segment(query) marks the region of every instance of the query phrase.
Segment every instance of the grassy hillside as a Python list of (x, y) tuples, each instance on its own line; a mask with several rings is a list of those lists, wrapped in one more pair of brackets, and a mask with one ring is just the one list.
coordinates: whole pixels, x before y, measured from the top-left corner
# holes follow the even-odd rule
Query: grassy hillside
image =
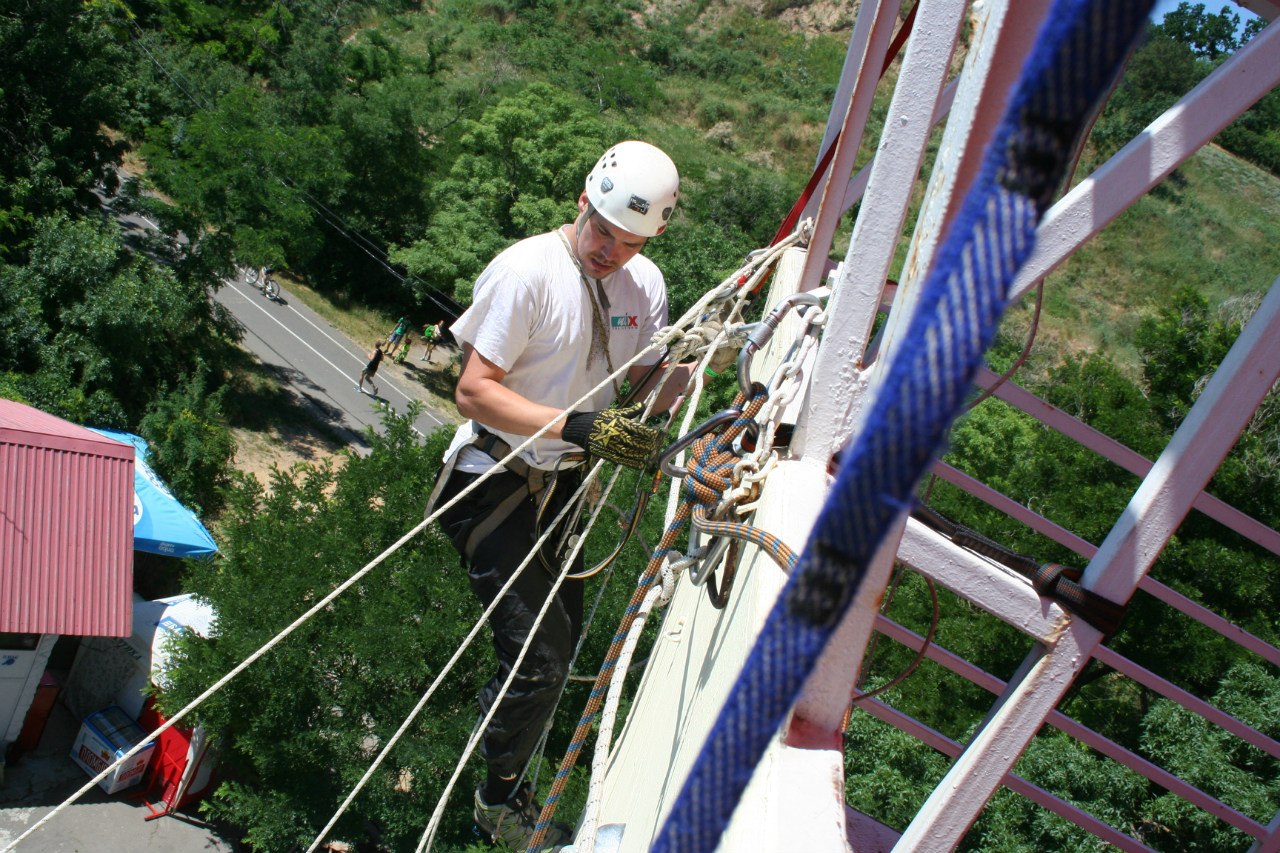
[[(1041, 359), (1063, 351), (1100, 350), (1108, 353), (1120, 364), (1131, 369), (1137, 362), (1132, 340), (1135, 327), (1179, 287), (1191, 286), (1236, 318), (1249, 315), (1280, 269), (1280, 179), (1211, 144), (1198, 153), (1048, 278), (1039, 340)], [(1010, 316), (1010, 324), (1025, 328), (1032, 298)]]

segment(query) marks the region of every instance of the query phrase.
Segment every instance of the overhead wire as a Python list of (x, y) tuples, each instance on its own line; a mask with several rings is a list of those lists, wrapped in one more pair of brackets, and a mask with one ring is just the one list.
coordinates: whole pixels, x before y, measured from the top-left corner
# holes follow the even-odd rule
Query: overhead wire
[[(452, 498), (438, 507), (415, 526), (328, 593), (287, 626), (216, 681), (212, 685), (141, 740), (138, 744), (106, 765), (99, 773), (11, 841), (0, 853), (7, 853), (71, 805), (117, 768), (142, 750), (145, 745), (183, 720), (212, 696), (386, 560), (430, 525), (442, 514), (474, 491), (510, 461), (544, 435), (563, 416), (562, 412), (510, 451), (494, 468), (480, 475)], [(641, 360), (667, 343), (661, 332), (655, 340), (564, 410), (571, 411), (590, 400), (594, 394), (607, 386)], [(670, 335), (673, 327), (669, 326), (665, 334)]]
[[(384, 270), (404, 285), (417, 284), (421, 285), (420, 293), (449, 315), (456, 318), (465, 308), (450, 295), (414, 274), (406, 275), (392, 265), (387, 252), (362, 233), (348, 224), (342, 216), (331, 209), (309, 192), (291, 180), (277, 175), (270, 166), (263, 164), (264, 171), (274, 180), (299, 195), (324, 223), (331, 227), (340, 235), (362, 251)], [(212, 106), (193, 93), (147, 46), (142, 38), (146, 35), (131, 13), (129, 22), (135, 32), (132, 40), (146, 54), (148, 59), (193, 103), (203, 111), (212, 112)], [(228, 128), (222, 127), (223, 132), (227, 132)]]
[[(110, 763), (80, 788), (10, 842), (0, 853), (8, 853), (37, 830), (48, 823), (151, 741), (183, 720), (218, 691), (340, 596), (420, 533), (440, 516), (478, 488), (505, 465), (543, 436), (563, 416), (562, 412), (515, 447), (490, 470), (481, 474), (452, 498), (441, 505), (386, 549), (319, 600), (301, 615), (215, 682), (208, 688), (149, 734), (137, 745)], [(737, 288), (750, 283), (763, 273), (755, 262), (749, 260), (716, 288), (705, 293), (677, 320), (657, 332), (650, 343), (566, 408), (565, 412), (575, 410), (651, 354), (666, 347), (677, 338), (681, 328), (692, 324), (714, 300), (732, 295)], [(763, 257), (773, 257), (776, 252)]]

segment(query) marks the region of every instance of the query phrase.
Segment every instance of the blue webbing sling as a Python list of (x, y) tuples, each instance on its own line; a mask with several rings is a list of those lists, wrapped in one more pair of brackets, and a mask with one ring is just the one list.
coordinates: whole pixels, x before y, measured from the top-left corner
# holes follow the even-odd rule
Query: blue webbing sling
[(900, 347), (871, 406), (864, 429), (854, 438), (799, 563), (778, 598), (652, 850), (656, 853), (710, 853), (715, 849), (762, 754), (789, 711), (828, 640), (852, 602), (869, 561), (894, 520), (910, 505), (914, 490), (961, 408), (985, 349), (990, 345), (1016, 273), (1032, 250), (1036, 225), (1058, 190), (1095, 104), (1108, 90), (1153, 6), (1152, 0), (1056, 0), (1039, 35), (976, 180), (937, 255), (905, 334), (912, 345)]

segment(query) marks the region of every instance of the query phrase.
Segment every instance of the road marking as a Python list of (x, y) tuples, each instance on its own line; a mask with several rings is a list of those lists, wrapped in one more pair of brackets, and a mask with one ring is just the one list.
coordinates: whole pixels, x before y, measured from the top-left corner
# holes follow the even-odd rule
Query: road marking
[[(254, 307), (299, 341), (323, 361), (345, 377), (347, 373), (318, 351), (308, 342), (263, 307), (256, 299), (252, 298), (252, 294), (243, 292), (238, 285), (242, 283), (238, 280), (229, 280), (228, 283), (237, 294), (242, 296)], [(284, 306), (302, 319), (346, 352), (351, 354), (344, 344), (334, 339), (306, 317), (290, 306)], [(445, 423), (437, 418), (428, 410), (424, 409), (423, 414), (439, 425)], [(393, 385), (390, 386), (408, 402), (412, 399)], [(253, 292), (259, 292), (255, 285), (245, 285), (251, 288)], [(410, 427), (421, 436), (425, 435), (414, 426)], [(357, 363), (363, 361), (362, 357), (356, 356)]]
[[(342, 351), (349, 353), (346, 343), (342, 342), (311, 321), (306, 314), (291, 305), (285, 305), (284, 307), (301, 317), (305, 323), (331, 341)], [(421, 412), (443, 428), (444, 421), (439, 419), (429, 411), (425, 410)], [(392, 388), (396, 388), (396, 392), (407, 402), (412, 400), (412, 398), (392, 384)], [(361, 364), (365, 359), (364, 355), (356, 355), (356, 364)], [(284, 293), (284, 288), (280, 288), (280, 292)]]
[[(239, 287), (242, 282), (238, 278), (225, 280), (224, 284), (230, 285), (233, 291), (242, 296), (256, 308), (303, 344), (315, 354), (345, 377), (346, 373), (340, 368), (320, 353), (305, 340), (267, 311), (253, 299), (251, 294), (242, 292)], [(322, 328), (318, 326), (307, 317), (290, 305), (285, 305), (293, 313), (315, 329), (345, 352), (350, 353), (345, 344), (333, 338)], [(132, 214), (135, 218), (140, 219), (157, 232), (161, 231), (158, 224), (141, 214)], [(428, 409), (424, 403), (423, 414), (439, 425), (444, 425), (444, 421), (440, 420)], [(408, 402), (412, 400), (392, 383), (388, 380), (388, 384)], [(420, 436), (425, 437), (424, 433), (411, 423), (411, 429)], [(245, 286), (258, 290), (256, 286), (245, 283)], [(121, 215), (121, 219), (127, 219), (129, 215)], [(358, 364), (361, 360), (361, 356), (356, 356)], [(126, 177), (133, 177), (125, 172)], [(120, 168), (119, 172), (125, 171)]]

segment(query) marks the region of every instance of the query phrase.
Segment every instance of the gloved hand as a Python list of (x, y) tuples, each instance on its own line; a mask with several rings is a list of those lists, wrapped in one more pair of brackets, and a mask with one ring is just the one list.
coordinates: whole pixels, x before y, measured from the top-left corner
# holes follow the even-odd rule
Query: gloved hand
[[(733, 336), (722, 341), (708, 364), (706, 369), (709, 373), (717, 375), (735, 365), (743, 343), (740, 337), (735, 344)], [(713, 340), (720, 332), (723, 327), (723, 322), (717, 318), (705, 320), (702, 325), (708, 341)]]
[(593, 455), (624, 466), (643, 470), (655, 457), (663, 440), (663, 432), (636, 420), (643, 411), (643, 405), (638, 403), (621, 409), (613, 408), (595, 412), (574, 412), (567, 417), (562, 432), (563, 439), (581, 447)]

